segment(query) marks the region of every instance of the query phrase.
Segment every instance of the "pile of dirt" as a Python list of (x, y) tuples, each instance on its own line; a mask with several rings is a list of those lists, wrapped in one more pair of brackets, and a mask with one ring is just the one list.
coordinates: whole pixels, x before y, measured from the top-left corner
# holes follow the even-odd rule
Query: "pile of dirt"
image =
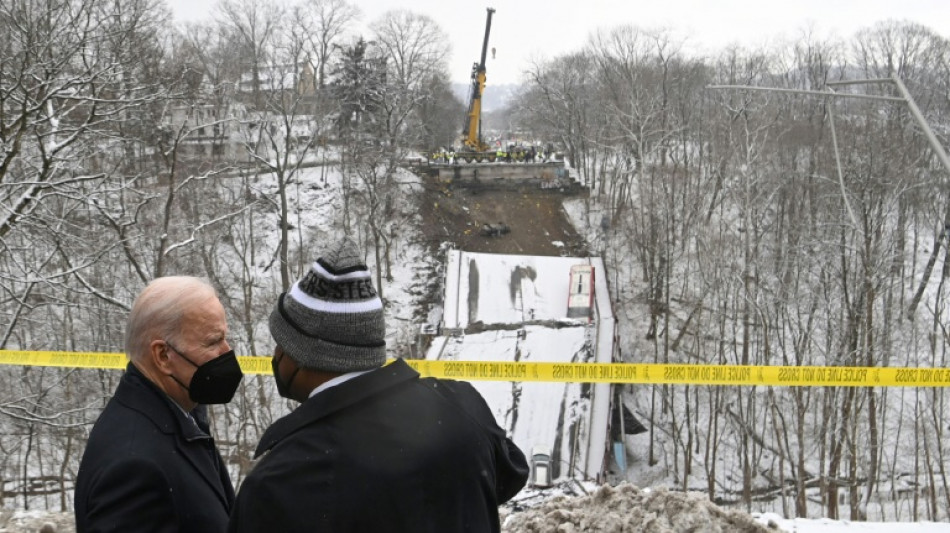
[(76, 532), (73, 514), (42, 511), (18, 511), (0, 510), (0, 533), (72, 533)]
[(725, 510), (710, 502), (706, 495), (658, 490), (641, 490), (626, 482), (615, 487), (604, 485), (588, 496), (574, 497), (556, 496), (531, 509), (511, 513), (504, 517), (502, 531), (506, 533), (531, 533), (552, 532), (563, 533), (618, 532), (673, 533), (697, 532), (710, 533), (773, 533), (781, 531), (776, 524), (762, 525), (749, 515), (738, 511)]

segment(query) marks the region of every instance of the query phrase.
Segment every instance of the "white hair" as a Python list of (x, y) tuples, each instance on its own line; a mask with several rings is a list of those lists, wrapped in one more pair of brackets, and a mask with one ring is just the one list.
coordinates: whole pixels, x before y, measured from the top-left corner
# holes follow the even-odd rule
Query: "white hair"
[(189, 276), (169, 276), (155, 279), (146, 286), (136, 299), (130, 312), (126, 331), (125, 348), (127, 356), (134, 361), (139, 360), (148, 353), (150, 343), (156, 339), (178, 342), (181, 326), (181, 322), (186, 310), (210, 297), (216, 297), (216, 291), (206, 280)]

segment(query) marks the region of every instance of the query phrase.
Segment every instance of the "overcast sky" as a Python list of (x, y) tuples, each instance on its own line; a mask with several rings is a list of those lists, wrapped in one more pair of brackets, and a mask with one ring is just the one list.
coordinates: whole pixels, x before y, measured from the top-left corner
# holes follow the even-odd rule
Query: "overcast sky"
[[(449, 67), (453, 81), (468, 83), (472, 65), (479, 59), (484, 33), (487, 7), (495, 7), (488, 47), (497, 49), (495, 59), (489, 54), (487, 68), (488, 84), (517, 83), (529, 62), (580, 49), (592, 31), (629, 23), (644, 28), (668, 28), (688, 42), (693, 50), (717, 50), (731, 43), (760, 45), (782, 37), (794, 39), (810, 26), (820, 36), (850, 37), (858, 30), (886, 20), (905, 20), (923, 24), (950, 39), (950, 0), (775, 0), (653, 0), (649, 1), (611, 0), (489, 0), (483, 3), (462, 2), (455, 0), (360, 0), (353, 3), (361, 8), (365, 22), (371, 22), (389, 9), (404, 9), (428, 15), (449, 35), (452, 45)], [(195, 21), (208, 17), (217, 0), (167, 0), (178, 21)]]

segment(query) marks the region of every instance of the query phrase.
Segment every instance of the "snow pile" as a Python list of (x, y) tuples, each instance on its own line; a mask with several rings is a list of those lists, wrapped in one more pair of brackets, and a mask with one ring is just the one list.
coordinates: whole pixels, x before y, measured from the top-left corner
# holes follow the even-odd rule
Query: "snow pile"
[(20, 510), (16, 511), (0, 510), (0, 533), (71, 533), (75, 532), (74, 518), (72, 513), (60, 513), (41, 511), (30, 511)]
[(774, 523), (764, 527), (748, 514), (719, 508), (704, 495), (661, 490), (641, 490), (626, 482), (615, 487), (604, 485), (588, 496), (576, 497), (556, 496), (534, 508), (510, 514), (504, 518), (502, 531), (506, 533), (530, 533), (553, 532), (564, 533), (597, 532), (640, 532), (651, 533), (710, 532), (751, 533), (780, 531)]

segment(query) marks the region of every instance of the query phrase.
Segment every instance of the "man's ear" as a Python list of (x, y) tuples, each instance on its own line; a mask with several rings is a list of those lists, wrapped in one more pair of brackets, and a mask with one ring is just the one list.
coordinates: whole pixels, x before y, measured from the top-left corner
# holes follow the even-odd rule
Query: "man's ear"
[(172, 373), (169, 357), (169, 349), (168, 345), (165, 341), (158, 339), (150, 341), (149, 348), (148, 357), (155, 368), (160, 372), (166, 375), (171, 375)]

